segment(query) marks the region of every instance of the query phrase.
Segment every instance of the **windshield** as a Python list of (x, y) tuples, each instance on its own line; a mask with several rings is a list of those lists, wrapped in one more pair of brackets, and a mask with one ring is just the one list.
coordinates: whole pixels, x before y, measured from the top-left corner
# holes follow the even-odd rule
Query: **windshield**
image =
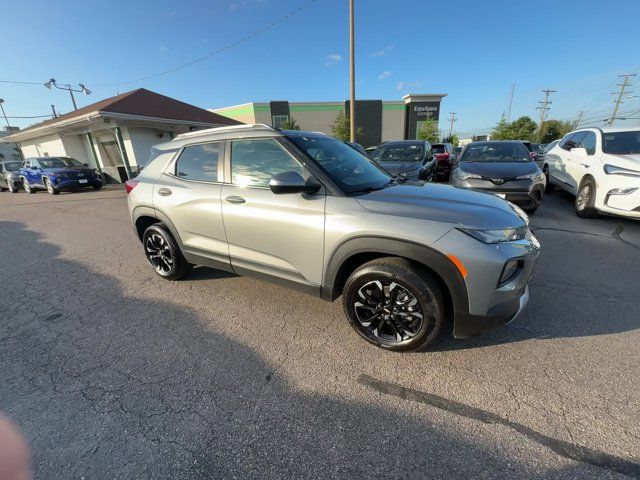
[(6, 162), (4, 163), (4, 167), (6, 171), (18, 171), (21, 166), (21, 162), (15, 161), (17, 162)]
[(633, 154), (640, 154), (640, 131), (627, 131), (625, 132), (608, 132), (603, 134), (603, 152), (606, 153), (622, 155)]
[(444, 145), (440, 145), (436, 144), (434, 145), (432, 145), (432, 150), (434, 154), (441, 154), (446, 153), (446, 150)]
[(500, 143), (478, 144), (471, 144), (467, 146), (461, 160), (463, 162), (530, 162), (531, 160), (529, 153), (522, 143)]
[(381, 188), (390, 182), (393, 178), (389, 173), (377, 166), (368, 158), (353, 148), (344, 143), (329, 137), (314, 137), (292, 136), (288, 138), (310, 157), (343, 189), (348, 193), (368, 189), (374, 189)]
[(84, 165), (80, 162), (72, 158), (68, 157), (60, 157), (56, 158), (42, 158), (38, 160), (42, 168), (70, 168), (83, 167)]
[(422, 144), (393, 144), (391, 145), (385, 145), (381, 146), (373, 153), (372, 158), (379, 162), (388, 162), (395, 161), (399, 162), (420, 161), (423, 159), (423, 153), (424, 149)]

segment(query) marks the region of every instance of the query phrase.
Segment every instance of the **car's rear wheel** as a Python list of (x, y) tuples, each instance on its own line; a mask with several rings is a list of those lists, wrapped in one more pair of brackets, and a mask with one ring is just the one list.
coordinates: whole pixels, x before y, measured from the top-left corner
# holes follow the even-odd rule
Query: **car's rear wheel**
[(371, 343), (385, 349), (399, 351), (414, 350), (429, 345), (436, 339), (444, 324), (442, 293), (437, 283), (428, 273), (418, 266), (403, 258), (390, 257), (373, 260), (356, 269), (347, 280), (343, 292), (343, 305), (351, 326), (365, 339)]
[(596, 189), (595, 180), (591, 177), (585, 177), (581, 183), (575, 201), (575, 209), (577, 216), (585, 218), (596, 218), (599, 214), (595, 207)]
[(12, 182), (8, 182), (8, 189), (10, 193), (17, 193), (18, 191), (18, 190), (14, 185)]
[(26, 178), (21, 179), (23, 183), (23, 187), (28, 194), (32, 194), (36, 193), (36, 191), (29, 183)]
[(49, 193), (53, 195), (57, 195), (61, 192), (59, 190), (54, 187), (51, 181), (47, 178), (44, 179), (45, 186), (48, 192)]
[(0, 192), (4, 192), (7, 191), (7, 188), (3, 187), (0, 187)]
[(99, 190), (101, 189), (103, 185), (101, 184), (95, 184), (97, 185), (93, 185), (93, 189), (95, 190)]
[(156, 273), (163, 278), (170, 280), (177, 280), (189, 273), (192, 267), (183, 256), (174, 238), (165, 226), (161, 222), (150, 226), (146, 229), (143, 235), (143, 246), (145, 254), (149, 263)]

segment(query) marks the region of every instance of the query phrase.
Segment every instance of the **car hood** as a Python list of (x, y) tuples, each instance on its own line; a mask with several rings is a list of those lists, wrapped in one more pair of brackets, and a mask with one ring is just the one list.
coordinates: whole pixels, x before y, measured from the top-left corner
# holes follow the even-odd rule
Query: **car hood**
[(618, 167), (636, 170), (640, 169), (640, 154), (622, 155), (606, 154), (604, 158), (604, 163), (609, 163), (614, 165)]
[(479, 229), (497, 229), (522, 226), (529, 222), (526, 214), (517, 212), (515, 208), (508, 202), (492, 194), (446, 185), (431, 183), (423, 185), (415, 185), (401, 184), (374, 191), (355, 198), (364, 209), (385, 214), (439, 221), (458, 225), (463, 227)]
[(539, 168), (536, 163), (532, 162), (462, 162), (457, 166), (463, 171), (480, 175), (485, 177), (494, 178), (509, 178), (538, 172)]
[(379, 165), (390, 173), (395, 175), (412, 171), (419, 169), (422, 165), (422, 163), (418, 161), (380, 161), (376, 163)]

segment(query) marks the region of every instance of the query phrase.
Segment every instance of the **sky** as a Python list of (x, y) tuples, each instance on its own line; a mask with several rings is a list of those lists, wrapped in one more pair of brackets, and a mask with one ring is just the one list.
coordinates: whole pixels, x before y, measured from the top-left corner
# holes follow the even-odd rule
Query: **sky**
[[(348, 0), (190, 0), (70, 1), (0, 0), (0, 26), (3, 42), (0, 60), (0, 93), (8, 116), (49, 115), (53, 103), (62, 114), (72, 109), (67, 92), (47, 89), (41, 84), (53, 77), (60, 83), (85, 84), (93, 93), (76, 97), (80, 107), (140, 86), (207, 109), (255, 101), (343, 101), (349, 96)], [(554, 89), (548, 118), (574, 120), (582, 109), (584, 121), (596, 123), (610, 115), (619, 74), (636, 73), (634, 98), (626, 98), (621, 111), (640, 125), (640, 0), (445, 0), (356, 0), (356, 96), (360, 99), (399, 100), (408, 93), (446, 93), (441, 109), (440, 128), (447, 132), (449, 112), (458, 113), (454, 129), (460, 136), (487, 133), (507, 110), (511, 84), (516, 84), (511, 119), (525, 114), (538, 119), (537, 102), (543, 98), (542, 89)], [(144, 79), (219, 51), (209, 58), (173, 72)], [(11, 124), (26, 127), (39, 119), (11, 119)], [(14, 84), (1, 81), (22, 81), (36, 84)]]

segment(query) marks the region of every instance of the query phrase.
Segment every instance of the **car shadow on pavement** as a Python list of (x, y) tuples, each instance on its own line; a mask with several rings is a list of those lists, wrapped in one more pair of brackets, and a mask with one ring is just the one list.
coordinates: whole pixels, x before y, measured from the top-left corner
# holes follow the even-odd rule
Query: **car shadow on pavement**
[[(606, 457), (575, 462), (554, 456), (559, 452), (535, 436), (547, 438), (522, 426), (506, 425), (497, 414), (435, 402), (428, 396), (398, 390), (353, 372), (354, 384), (344, 386), (346, 391), (363, 389), (371, 403), (352, 402), (336, 397), (300, 391), (252, 349), (207, 324), (194, 310), (122, 288), (132, 282), (98, 273), (80, 262), (62, 257), (61, 250), (18, 222), (0, 222), (0, 245), (6, 262), (0, 274), (3, 312), (0, 324), (0, 406), (20, 427), (31, 444), (35, 478), (170, 478), (174, 479), (247, 478), (594, 478), (605, 471), (593, 464), (634, 474), (637, 465)], [(490, 424), (498, 422), (537, 443), (536, 459), (525, 464), (519, 448), (499, 447), (474, 429), (465, 430), (460, 419)], [(398, 402), (424, 403), (451, 413), (449, 425), (404, 413)], [(562, 467), (543, 467), (551, 460)]]

